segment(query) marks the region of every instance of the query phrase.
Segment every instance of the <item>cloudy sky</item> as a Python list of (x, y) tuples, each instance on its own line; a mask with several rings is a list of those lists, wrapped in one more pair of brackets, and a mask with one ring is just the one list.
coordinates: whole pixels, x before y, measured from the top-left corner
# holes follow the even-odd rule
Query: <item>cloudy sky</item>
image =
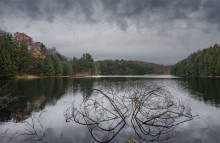
[(140, 60), (162, 64), (173, 64), (186, 57), (191, 53), (201, 49), (206, 48), (216, 43), (220, 43), (220, 0), (0, 0), (0, 29), (13, 33), (18, 31), (23, 32), (32, 37), (34, 41), (39, 41), (44, 43), (49, 48), (55, 46), (60, 53), (70, 58), (75, 56), (79, 58), (82, 54), (87, 52), (91, 54), (95, 60), (108, 59), (115, 59)]

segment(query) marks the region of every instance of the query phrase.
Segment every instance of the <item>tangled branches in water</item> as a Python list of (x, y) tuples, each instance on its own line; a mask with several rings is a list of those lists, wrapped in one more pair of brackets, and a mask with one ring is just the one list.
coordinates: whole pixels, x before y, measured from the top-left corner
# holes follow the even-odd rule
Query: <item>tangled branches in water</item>
[(98, 142), (107, 142), (112, 140), (122, 129), (126, 125), (133, 127), (135, 132), (142, 140), (151, 141), (161, 141), (166, 140), (173, 137), (172, 132), (175, 127), (180, 124), (193, 119), (190, 108), (185, 106), (176, 98), (168, 91), (164, 89), (164, 88), (154, 84), (152, 85), (145, 84), (129, 83), (131, 85), (126, 87), (121, 87), (117, 84), (110, 86), (105, 87), (103, 86), (91, 90), (89, 97), (84, 97), (83, 101), (77, 106), (73, 106), (66, 111), (65, 116), (67, 121), (72, 120), (82, 125), (86, 125), (93, 138)]

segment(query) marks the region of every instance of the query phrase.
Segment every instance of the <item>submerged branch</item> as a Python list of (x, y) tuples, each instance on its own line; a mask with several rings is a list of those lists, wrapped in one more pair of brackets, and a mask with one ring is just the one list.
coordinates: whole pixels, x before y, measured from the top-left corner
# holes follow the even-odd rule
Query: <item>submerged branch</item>
[(31, 120), (29, 123), (28, 121), (26, 122), (29, 127), (28, 129), (26, 128), (25, 127), (25, 132), (19, 135), (25, 136), (26, 137), (25, 141), (36, 141), (44, 143), (48, 143), (46, 136), (46, 132), (45, 134), (43, 126), (38, 118), (39, 117), (37, 117), (34, 115), (33, 114), (30, 118)]
[[(132, 127), (137, 135), (142, 139), (146, 141), (161, 141), (166, 140), (174, 136), (173, 135), (172, 132), (176, 126), (182, 123), (189, 121), (193, 119), (190, 108), (184, 105), (168, 91), (161, 87), (156, 85), (142, 84), (135, 85), (132, 89), (128, 88), (122, 88), (116, 87), (120, 85), (118, 85), (106, 88), (100, 87), (100, 89), (96, 88), (91, 90), (89, 94), (90, 96), (84, 98), (79, 108), (73, 106), (66, 111), (65, 116), (67, 121), (73, 120), (77, 123), (87, 126), (93, 138), (98, 142), (108, 142), (112, 140), (122, 129), (126, 125)], [(128, 118), (130, 122), (127, 121)]]

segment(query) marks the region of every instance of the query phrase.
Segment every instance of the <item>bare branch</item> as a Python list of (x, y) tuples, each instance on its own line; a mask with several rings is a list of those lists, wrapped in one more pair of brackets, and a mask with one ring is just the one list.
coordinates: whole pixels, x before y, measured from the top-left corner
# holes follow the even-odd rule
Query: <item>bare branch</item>
[[(24, 128), (25, 132), (21, 134), (20, 135), (28, 137), (24, 140), (27, 141), (36, 141), (44, 143), (48, 143), (45, 132), (44, 131), (43, 126), (38, 118), (34, 115), (33, 114), (30, 118), (31, 120), (30, 122), (26, 122), (29, 127), (29, 129)], [(41, 115), (40, 113), (40, 115), (39, 118)]]
[[(73, 120), (77, 123), (87, 126), (93, 138), (98, 142), (108, 142), (112, 140), (122, 129), (126, 125), (133, 128), (136, 134), (142, 139), (146, 141), (161, 141), (166, 140), (174, 136), (173, 135), (172, 132), (176, 126), (182, 123), (189, 121), (193, 119), (190, 108), (185, 106), (176, 98), (168, 91), (161, 87), (155, 84), (152, 85), (148, 84), (137, 84), (127, 83), (132, 86), (122, 86), (121, 88), (119, 84), (104, 86), (91, 90), (88, 97), (84, 98), (82, 102), (78, 108), (74, 106), (66, 110), (65, 116), (67, 121)], [(127, 122), (127, 119), (130, 119), (130, 122)]]

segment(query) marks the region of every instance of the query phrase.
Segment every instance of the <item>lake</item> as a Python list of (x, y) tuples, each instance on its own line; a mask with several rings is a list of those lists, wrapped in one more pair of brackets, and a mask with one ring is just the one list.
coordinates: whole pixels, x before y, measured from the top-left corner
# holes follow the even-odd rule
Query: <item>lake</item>
[[(153, 142), (162, 140), (167, 143), (218, 143), (220, 139), (220, 79), (208, 78), (179, 78), (171, 76), (157, 76), (148, 75), (144, 76), (99, 76), (79, 78), (44, 78), (28, 80), (0, 80), (0, 90), (1, 96), (6, 95), (14, 100), (8, 102), (6, 107), (0, 107), (0, 142), (18, 143), (29, 142), (42, 142), (57, 143), (61, 142), (70, 143), (83, 143), (107, 141), (124, 143), (129, 140), (143, 141), (144, 138)], [(138, 122), (144, 120), (144, 126)], [(151, 95), (146, 99), (145, 94)], [(182, 112), (177, 115), (176, 112)], [(155, 119), (150, 118), (155, 117)]]

